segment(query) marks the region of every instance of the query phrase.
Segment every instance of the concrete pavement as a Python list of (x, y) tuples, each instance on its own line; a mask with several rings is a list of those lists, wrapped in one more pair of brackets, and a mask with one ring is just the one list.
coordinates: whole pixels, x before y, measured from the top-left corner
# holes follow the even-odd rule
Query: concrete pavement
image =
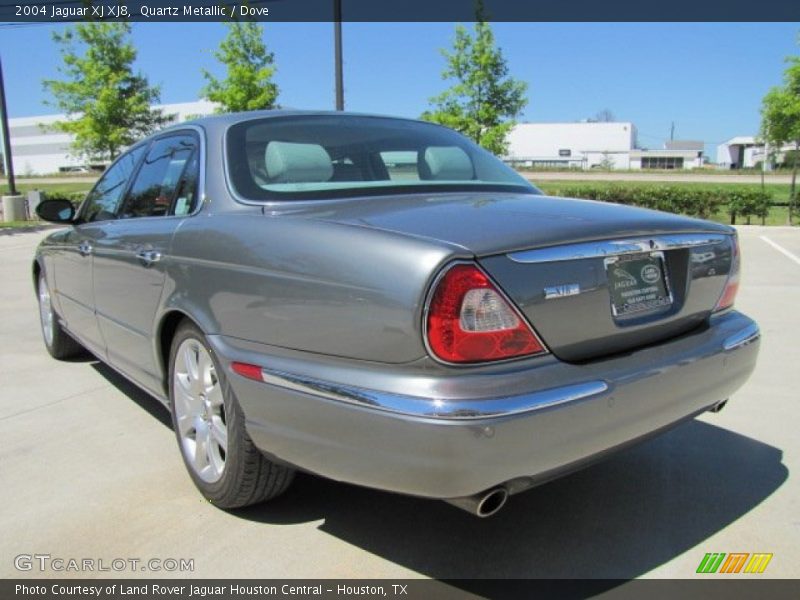
[(800, 266), (789, 255), (800, 256), (800, 229), (750, 227), (741, 229), (744, 269), (738, 307), (758, 320), (764, 333), (760, 363), (753, 377), (720, 414), (708, 414), (600, 464), (515, 497), (496, 517), (482, 521), (443, 503), (388, 494), (301, 475), (287, 495), (269, 504), (226, 514), (203, 501), (184, 470), (165, 408), (101, 364), (88, 358), (67, 362), (52, 361), (42, 347), (29, 267), (35, 245), (45, 232), (0, 234), (0, 507), (0, 576), (89, 576), (93, 573), (19, 572), (14, 568), (14, 556), (39, 553), (69, 559), (194, 559), (194, 572), (121, 571), (118, 575), (217, 577), (663, 577), (692, 577), (705, 552), (770, 552), (775, 555), (762, 577), (800, 577), (800, 487), (795, 473), (800, 466), (798, 375), (800, 371)]

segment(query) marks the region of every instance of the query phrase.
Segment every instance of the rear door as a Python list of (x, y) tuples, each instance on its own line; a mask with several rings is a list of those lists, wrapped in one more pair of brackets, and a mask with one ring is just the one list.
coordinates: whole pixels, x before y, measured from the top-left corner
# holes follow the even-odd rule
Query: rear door
[(105, 173), (98, 181), (81, 206), (76, 225), (63, 238), (63, 245), (54, 257), (54, 269), (55, 289), (61, 316), (66, 322), (68, 329), (78, 337), (83, 344), (98, 355), (105, 355), (105, 344), (96, 321), (93, 285), (93, 268), (95, 248), (109, 233), (115, 224), (124, 193), (137, 164), (144, 152), (144, 147), (139, 146), (122, 155)]
[(189, 131), (169, 134), (155, 139), (150, 146), (126, 195), (116, 226), (96, 242), (94, 272), (94, 291), (98, 324), (106, 342), (108, 361), (147, 388), (160, 392), (161, 374), (156, 359), (154, 337), (154, 319), (162, 292), (172, 236), (181, 223), (198, 208), (199, 140), (196, 133)]

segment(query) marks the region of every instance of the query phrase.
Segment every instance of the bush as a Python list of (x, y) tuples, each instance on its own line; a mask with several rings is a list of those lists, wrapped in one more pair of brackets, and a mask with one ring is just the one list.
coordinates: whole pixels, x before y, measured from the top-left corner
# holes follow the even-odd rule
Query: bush
[(708, 218), (719, 212), (721, 205), (726, 203), (724, 194), (717, 190), (688, 190), (684, 187), (666, 185), (654, 186), (622, 186), (621, 185), (586, 185), (557, 191), (556, 195), (570, 196), (636, 206), (669, 212), (685, 214), (702, 218)]
[(772, 199), (771, 195), (760, 191), (736, 190), (731, 193), (727, 202), (728, 212), (731, 218), (731, 224), (735, 224), (737, 216), (746, 217), (748, 225), (750, 223), (751, 217), (755, 216), (761, 218), (763, 223), (769, 212), (772, 203)]
[(748, 223), (752, 216), (766, 218), (772, 202), (772, 196), (765, 192), (729, 187), (694, 189), (688, 189), (684, 186), (667, 185), (647, 186), (632, 186), (595, 184), (592, 185), (571, 186), (553, 191), (553, 195), (582, 198), (642, 207), (706, 219), (718, 214), (725, 206), (733, 224), (737, 216), (747, 217)]

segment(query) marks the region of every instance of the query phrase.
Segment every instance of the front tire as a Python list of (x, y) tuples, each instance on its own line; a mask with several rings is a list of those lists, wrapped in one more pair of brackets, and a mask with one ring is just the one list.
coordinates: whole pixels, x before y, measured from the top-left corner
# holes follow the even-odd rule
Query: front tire
[(83, 347), (67, 333), (61, 325), (58, 316), (53, 309), (51, 296), (45, 275), (43, 270), (39, 275), (37, 289), (41, 330), (46, 349), (52, 357), (61, 360), (75, 356), (83, 352)]
[(190, 322), (184, 321), (179, 327), (172, 342), (169, 365), (169, 392), (173, 425), (184, 462), (195, 485), (209, 501), (220, 508), (233, 509), (272, 499), (284, 492), (292, 481), (294, 471), (290, 468), (270, 461), (254, 446), (245, 428), (243, 413), (225, 374), (201, 330)]

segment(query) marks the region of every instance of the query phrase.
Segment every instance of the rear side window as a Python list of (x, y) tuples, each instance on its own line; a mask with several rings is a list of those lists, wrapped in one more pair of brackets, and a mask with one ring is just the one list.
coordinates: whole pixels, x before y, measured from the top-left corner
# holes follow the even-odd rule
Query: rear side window
[(118, 213), (124, 192), (138, 162), (147, 146), (139, 146), (121, 157), (107, 170), (86, 198), (82, 212), (82, 221), (87, 222), (115, 219)]
[(186, 134), (160, 138), (153, 142), (136, 176), (128, 194), (121, 214), (122, 218), (165, 216), (171, 214), (186, 215), (194, 209), (196, 192), (197, 141), (194, 135)]

